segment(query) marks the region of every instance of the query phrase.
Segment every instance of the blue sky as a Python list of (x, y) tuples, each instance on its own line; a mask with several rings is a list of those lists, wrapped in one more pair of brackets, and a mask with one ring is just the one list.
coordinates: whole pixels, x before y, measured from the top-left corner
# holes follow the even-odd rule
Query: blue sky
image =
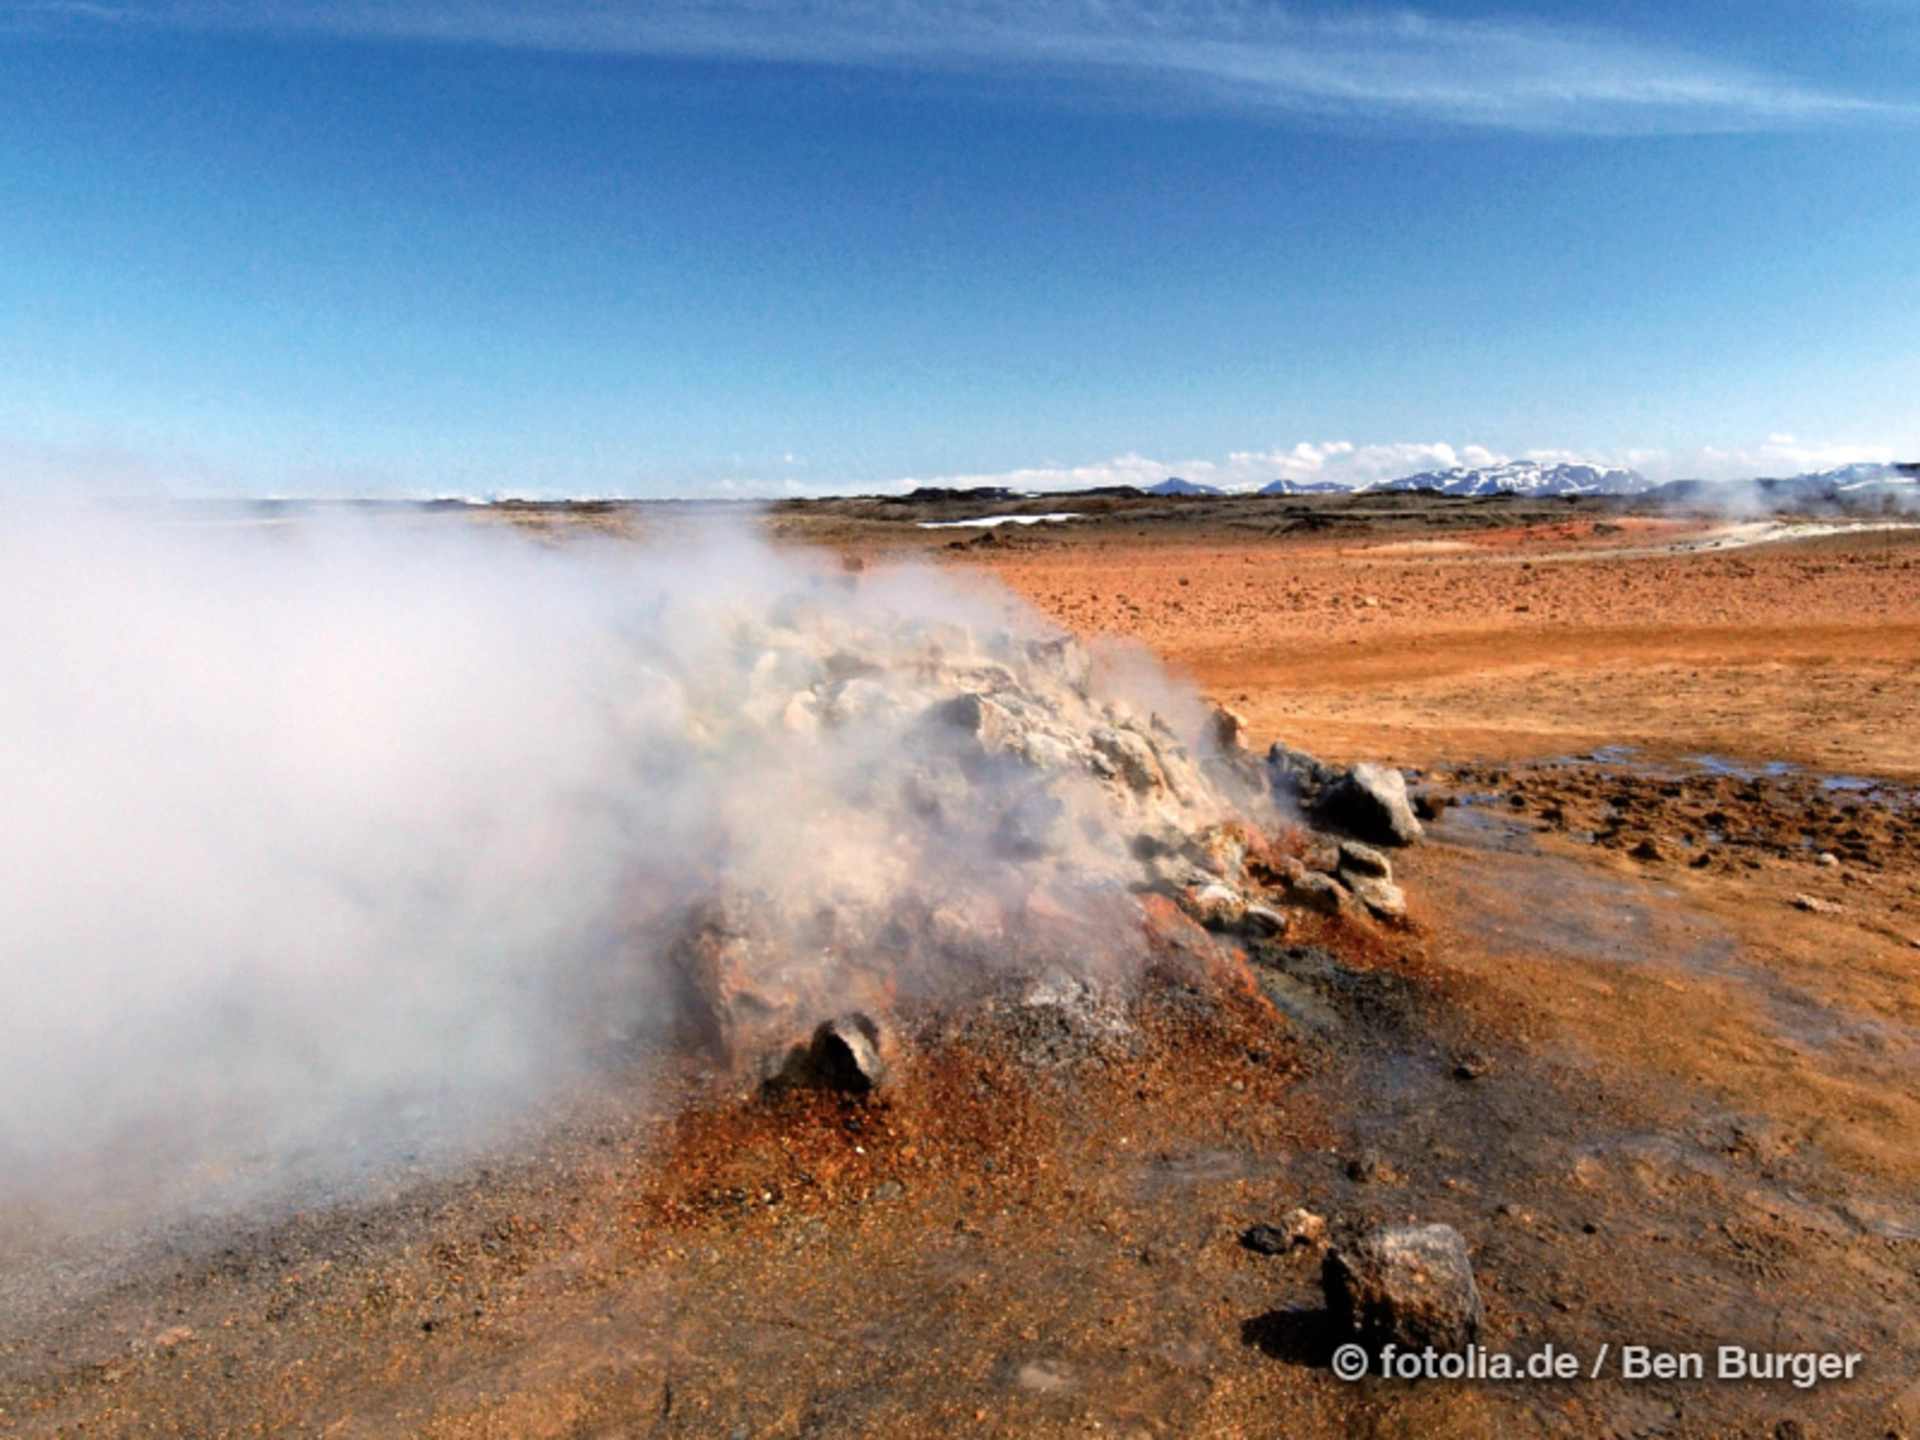
[(1634, 464), (1651, 475), (1787, 473), (1856, 458), (1920, 457), (1920, 2), (1593, 4), (1578, 14), (1506, 3), (1367, 9), (1208, 0), (849, 0), (620, 3), (616, 0), (0, 3), (0, 488), (67, 486), (229, 493), (752, 494), (940, 482), (1367, 477), (1492, 456), (1572, 457)]

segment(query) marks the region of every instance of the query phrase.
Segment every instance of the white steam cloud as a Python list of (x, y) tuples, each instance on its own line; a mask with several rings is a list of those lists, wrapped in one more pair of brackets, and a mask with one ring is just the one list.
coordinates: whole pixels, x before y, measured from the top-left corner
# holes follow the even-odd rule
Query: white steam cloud
[[(779, 1027), (1019, 961), (1079, 970), (1123, 960), (1135, 928), (1122, 886), (1138, 877), (1137, 834), (1205, 814), (1211, 791), (1167, 724), (1189, 700), (1164, 689), (1137, 710), (1091, 691), (1074, 648), (1049, 643), (1011, 600), (918, 572), (848, 575), (735, 538), (665, 547), (545, 548), (446, 519), (369, 525), (116, 523), (95, 514), (8, 519), (0, 534), (0, 868), (0, 1221), (119, 1198), (139, 1216), (226, 1205), (300, 1181), (334, 1187), (410, 1153), (458, 1153), (566, 1082), (667, 1033)], [(689, 963), (704, 944), (720, 969)]]

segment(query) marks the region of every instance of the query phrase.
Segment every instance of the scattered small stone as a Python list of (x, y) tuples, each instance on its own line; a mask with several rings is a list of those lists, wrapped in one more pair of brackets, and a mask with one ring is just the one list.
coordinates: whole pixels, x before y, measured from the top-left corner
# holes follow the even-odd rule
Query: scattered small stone
[(1404, 890), (1388, 880), (1362, 875), (1348, 877), (1353, 895), (1376, 917), (1385, 920), (1402, 920), (1409, 911)]
[(1196, 852), (1199, 864), (1212, 875), (1231, 881), (1243, 875), (1249, 847), (1246, 831), (1238, 825), (1210, 825), (1192, 838), (1187, 845)]
[(1467, 1081), (1477, 1080), (1490, 1072), (1493, 1067), (1492, 1058), (1477, 1050), (1468, 1050), (1459, 1053), (1455, 1058), (1452, 1072), (1455, 1078)]
[(1299, 874), (1288, 877), (1287, 884), (1290, 896), (1303, 906), (1329, 914), (1337, 913), (1348, 906), (1350, 899), (1347, 889), (1336, 878), (1317, 871), (1303, 870)]
[(1241, 1242), (1245, 1248), (1267, 1255), (1283, 1254), (1298, 1246), (1319, 1244), (1324, 1240), (1327, 1226), (1325, 1218), (1297, 1206), (1282, 1217), (1278, 1225), (1263, 1223), (1255, 1224), (1242, 1234)]
[(885, 1180), (874, 1186), (870, 1198), (876, 1203), (889, 1203), (902, 1199), (905, 1194), (905, 1186), (897, 1180)]
[(1044, 1359), (1029, 1362), (1021, 1366), (1016, 1374), (1016, 1383), (1021, 1390), (1045, 1394), (1058, 1394), (1072, 1390), (1075, 1385), (1075, 1372), (1071, 1366), (1061, 1361)]
[(1795, 894), (1792, 899), (1793, 907), (1809, 913), (1832, 915), (1841, 913), (1843, 908), (1836, 903), (1809, 894)]
[(1346, 1167), (1347, 1177), (1357, 1183), (1370, 1184), (1376, 1183), (1387, 1184), (1396, 1182), (1399, 1178), (1397, 1171), (1378, 1151), (1370, 1149), (1350, 1159)]
[(1657, 862), (1666, 858), (1664, 853), (1656, 841), (1650, 837), (1641, 839), (1629, 852), (1631, 857), (1642, 861)]
[(1181, 908), (1201, 924), (1212, 930), (1224, 930), (1238, 926), (1246, 914), (1247, 904), (1245, 898), (1229, 886), (1214, 882), (1186, 887), (1180, 896)]
[(1288, 1237), (1291, 1246), (1318, 1245), (1324, 1241), (1328, 1229), (1325, 1218), (1302, 1207), (1296, 1207), (1282, 1217), (1281, 1228)]
[(1419, 820), (1427, 822), (1437, 821), (1448, 806), (1452, 804), (1452, 798), (1446, 794), (1428, 792), (1418, 795), (1413, 802), (1414, 813)]
[(1345, 840), (1340, 843), (1338, 851), (1338, 870), (1392, 881), (1391, 861), (1386, 854), (1372, 846), (1353, 840)]
[(1838, 856), (1829, 851), (1822, 851), (1816, 857), (1816, 864), (1822, 867), (1837, 867), (1840, 862)]
[(1289, 920), (1285, 913), (1265, 905), (1254, 903), (1246, 906), (1241, 919), (1241, 929), (1254, 937), (1266, 938), (1284, 935), (1289, 927)]
[(1258, 1223), (1247, 1229), (1241, 1236), (1242, 1246), (1259, 1254), (1270, 1255), (1283, 1254), (1291, 1248), (1292, 1240), (1282, 1228), (1266, 1223)]
[(1485, 1311), (1463, 1237), (1451, 1227), (1439, 1223), (1378, 1226), (1351, 1244), (1329, 1250), (1323, 1262), (1322, 1283), (1334, 1331), (1374, 1347), (1390, 1343), (1417, 1350), (1430, 1345), (1443, 1352), (1458, 1352), (1478, 1339), (1485, 1323)]

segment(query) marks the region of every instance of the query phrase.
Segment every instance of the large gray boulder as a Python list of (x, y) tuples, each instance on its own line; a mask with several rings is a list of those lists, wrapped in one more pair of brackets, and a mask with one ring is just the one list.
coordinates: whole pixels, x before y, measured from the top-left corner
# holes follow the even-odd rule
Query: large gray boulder
[(1322, 792), (1314, 808), (1316, 818), (1335, 824), (1363, 841), (1394, 846), (1412, 845), (1422, 837), (1422, 828), (1413, 811), (1406, 789), (1405, 779), (1398, 770), (1363, 761), (1355, 765)]
[(1445, 1224), (1398, 1224), (1376, 1227), (1353, 1242), (1328, 1251), (1323, 1261), (1322, 1281), (1331, 1322), (1338, 1340), (1353, 1340), (1375, 1349), (1387, 1343), (1415, 1350), (1431, 1345), (1440, 1352), (1458, 1352), (1477, 1340), (1485, 1324), (1485, 1312), (1463, 1237)]

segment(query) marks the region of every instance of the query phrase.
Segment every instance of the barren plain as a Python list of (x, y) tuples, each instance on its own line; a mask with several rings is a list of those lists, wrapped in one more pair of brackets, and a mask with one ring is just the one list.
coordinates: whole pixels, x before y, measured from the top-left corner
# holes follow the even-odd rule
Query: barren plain
[[(1018, 1004), (897, 1015), (902, 1078), (880, 1097), (727, 1092), (672, 1057), (478, 1168), (396, 1183), (384, 1196), (221, 1233), (176, 1234), (8, 1312), (0, 1359), (0, 1429), (24, 1434), (383, 1435), (1885, 1436), (1920, 1432), (1920, 741), (1920, 530), (1790, 532), (1578, 502), (1050, 500), (1044, 505), (941, 496), (776, 507), (762, 521), (780, 542), (836, 547), (853, 571), (909, 556), (1006, 584), (1078, 636), (1133, 638), (1245, 719), (1252, 741), (1409, 767), (1430, 833), (1394, 861), (1412, 910), (1404, 924), (1302, 912), (1284, 945), (1221, 941), (1167, 906), (1151, 911), (1155, 964), (1127, 1006), (1135, 1046), (1035, 1034)], [(1416, 1217), (1457, 1226), (1471, 1249), (1496, 1349), (1579, 1355), (1581, 1379), (1502, 1384), (1335, 1379), (1313, 1245), (1263, 1255), (1242, 1236), (1298, 1206), (1326, 1217), (1336, 1238), (1370, 1221)], [(1864, 1355), (1849, 1383), (1622, 1378), (1622, 1346), (1706, 1354), (1728, 1345)], [(641, 511), (491, 516), (559, 533), (675, 523)], [(1082, 511), (1073, 521), (925, 529), (1006, 509)], [(1309, 858), (1325, 841), (1303, 832), (1275, 839)]]

